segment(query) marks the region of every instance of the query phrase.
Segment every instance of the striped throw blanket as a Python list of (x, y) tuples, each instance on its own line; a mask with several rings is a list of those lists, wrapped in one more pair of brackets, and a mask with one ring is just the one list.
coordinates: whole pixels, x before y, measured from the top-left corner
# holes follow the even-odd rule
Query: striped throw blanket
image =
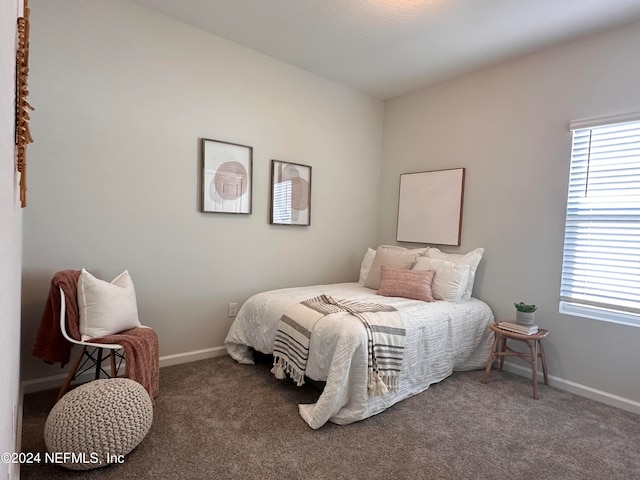
[(368, 381), (369, 393), (373, 395), (382, 395), (391, 390), (396, 390), (404, 352), (405, 331), (401, 316), (393, 306), (370, 303), (362, 303), (346, 300), (337, 300), (327, 295), (320, 295), (294, 305), (285, 311), (280, 320), (274, 346), (274, 365), (271, 371), (278, 379), (285, 379), (287, 374), (300, 386), (304, 383), (304, 375), (308, 357), (311, 334), (317, 321), (327, 315), (347, 312), (359, 319), (367, 330), (368, 344)]

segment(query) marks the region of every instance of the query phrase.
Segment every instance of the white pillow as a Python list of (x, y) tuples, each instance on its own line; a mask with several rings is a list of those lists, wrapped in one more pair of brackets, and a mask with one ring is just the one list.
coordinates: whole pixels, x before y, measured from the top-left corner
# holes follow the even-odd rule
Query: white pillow
[(409, 249), (401, 246), (393, 245), (379, 245), (378, 248), (380, 248), (399, 251), (410, 252), (417, 255), (424, 255), (426, 252), (430, 247), (424, 247), (412, 249)]
[(360, 274), (359, 279), (359, 283), (363, 285), (366, 279), (369, 272), (375, 256), (376, 251), (370, 248), (368, 248), (366, 253), (361, 264)]
[(406, 249), (402, 250), (378, 248), (375, 255), (369, 272), (364, 283), (365, 287), (377, 290), (380, 288), (381, 274), (381, 269), (382, 265), (392, 268), (396, 268), (409, 270), (416, 259), (417, 255)]
[[(359, 279), (360, 284), (364, 285), (377, 251), (370, 248), (368, 248), (361, 264)], [(427, 247), (412, 249), (406, 249), (408, 248), (392, 245), (379, 245), (377, 249), (382, 249), (403, 252), (409, 252), (418, 255), (424, 255), (429, 248)]]
[(115, 278), (111, 283), (98, 279), (92, 275), (83, 268), (80, 275), (77, 286), (77, 293), (79, 312), (79, 330), (83, 341), (93, 338), (98, 338), (133, 328), (141, 326), (138, 316), (136, 296), (134, 286), (129, 274), (126, 270)]
[(419, 257), (411, 270), (435, 270), (435, 274), (431, 287), (433, 298), (437, 300), (443, 300), (451, 302), (457, 302), (463, 299), (464, 294), (467, 287), (470, 270), (469, 265), (459, 265), (449, 261), (426, 257)]
[(462, 300), (469, 300), (471, 297), (475, 278), (475, 274), (484, 252), (484, 248), (477, 248), (465, 254), (457, 254), (441, 252), (439, 249), (432, 247), (427, 250), (426, 255), (427, 257), (450, 261), (459, 265), (468, 265), (470, 269), (468, 282)]

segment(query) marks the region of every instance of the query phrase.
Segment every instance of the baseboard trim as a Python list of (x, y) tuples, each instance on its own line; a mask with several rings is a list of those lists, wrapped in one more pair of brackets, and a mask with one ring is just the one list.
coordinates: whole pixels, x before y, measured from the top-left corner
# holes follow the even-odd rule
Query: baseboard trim
[[(548, 375), (549, 385), (562, 390), (566, 391), (640, 415), (640, 402), (635, 401), (551, 375)], [(160, 368), (221, 356), (227, 354), (225, 346), (221, 346), (176, 354), (161, 356), (159, 360)], [(21, 385), (23, 394), (31, 393), (60, 387), (68, 374), (57, 375), (22, 381)], [(529, 378), (532, 371), (527, 367), (506, 361), (504, 365), (505, 370), (518, 375)], [(90, 381), (93, 376), (90, 371), (81, 377), (81, 381)], [(542, 373), (538, 372), (539, 382), (543, 379)]]
[[(16, 426), (15, 439), (16, 452), (22, 452), (22, 437), (23, 417), (24, 395), (23, 388), (20, 384), (19, 390), (17, 408), (15, 423)], [(20, 462), (14, 463), (13, 476), (9, 475), (9, 479), (20, 480)]]
[[(640, 402), (622, 397), (584, 385), (580, 384), (558, 377), (552, 375), (548, 375), (548, 381), (550, 386), (584, 397), (640, 415)], [(505, 370), (518, 375), (529, 378), (531, 377), (531, 368), (513, 363), (507, 361), (503, 364)], [(543, 374), (538, 371), (538, 381), (543, 382)]]
[[(223, 345), (219, 347), (215, 347), (177, 354), (161, 356), (159, 359), (160, 368), (221, 356), (227, 354), (226, 349)], [(68, 373), (27, 380), (21, 382), (22, 392), (25, 394), (61, 387)], [(94, 376), (93, 372), (87, 372), (83, 375), (78, 377), (80, 382), (90, 381)]]
[(164, 367), (197, 361), (220, 356), (227, 355), (226, 347), (220, 346), (221, 347), (216, 347), (188, 352), (177, 354), (162, 356), (160, 358), (160, 368)]

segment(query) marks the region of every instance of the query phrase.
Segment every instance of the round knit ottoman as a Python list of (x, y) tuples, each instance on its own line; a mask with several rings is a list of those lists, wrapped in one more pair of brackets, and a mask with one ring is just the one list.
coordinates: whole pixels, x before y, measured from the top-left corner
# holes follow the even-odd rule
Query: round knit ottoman
[(143, 439), (150, 429), (153, 418), (153, 409), (151, 399), (142, 385), (132, 380), (124, 378), (96, 380), (80, 386), (67, 393), (57, 402), (49, 414), (45, 424), (45, 444), (55, 463), (72, 470), (86, 470), (103, 466), (112, 463), (122, 463), (125, 455), (132, 451)]

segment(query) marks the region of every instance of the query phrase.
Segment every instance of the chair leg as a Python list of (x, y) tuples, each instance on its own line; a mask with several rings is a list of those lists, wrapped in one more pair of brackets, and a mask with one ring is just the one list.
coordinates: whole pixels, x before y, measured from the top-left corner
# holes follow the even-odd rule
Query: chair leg
[(532, 372), (533, 399), (538, 399), (538, 390), (537, 385), (538, 381), (537, 376), (537, 357), (538, 359), (537, 350), (537, 341), (531, 342), (526, 342), (530, 349), (530, 353)]
[(116, 363), (116, 355), (115, 350), (111, 350), (110, 352), (111, 370), (111, 378), (116, 378), (117, 376)]
[[(506, 348), (507, 338), (506, 336), (499, 335), (500, 337), (500, 341), (498, 351), (502, 352), (506, 352)], [(499, 365), (499, 370), (501, 373), (504, 369), (505, 354), (500, 356)]]
[(539, 352), (539, 356), (541, 357), (541, 361), (543, 370), (544, 382), (545, 385), (548, 385), (548, 378), (546, 361), (544, 349), (541, 340), (538, 340)]
[(102, 348), (98, 348), (95, 372), (95, 380), (98, 380), (100, 377), (100, 372), (101, 370), (103, 349)]
[(488, 379), (493, 362), (496, 356), (496, 352), (499, 340), (498, 334), (496, 335), (494, 341), (492, 345), (490, 354), (487, 363), (483, 377), (480, 383), (486, 383)]
[(77, 359), (69, 373), (54, 402), (57, 403), (67, 391), (71, 382), (72, 382), (80, 366), (82, 359), (84, 356), (86, 347), (84, 347), (78, 356)]

